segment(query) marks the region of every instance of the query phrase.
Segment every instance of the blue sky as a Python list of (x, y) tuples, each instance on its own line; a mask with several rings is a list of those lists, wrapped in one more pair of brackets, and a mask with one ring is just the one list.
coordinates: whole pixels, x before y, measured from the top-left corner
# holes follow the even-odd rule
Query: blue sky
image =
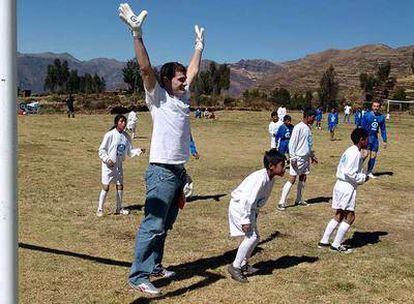
[[(235, 62), (241, 59), (265, 59), (278, 62), (296, 59), (311, 53), (322, 51), (329, 48), (346, 49), (365, 44), (383, 43), (393, 47), (414, 45), (414, 1), (355, 0), (287, 0), (283, 1), (211, 0), (143, 0), (141, 1), (128, 1), (137, 14), (143, 9), (148, 10), (149, 14), (144, 26), (144, 38), (152, 63), (156, 65), (172, 60), (187, 63), (193, 51), (194, 37), (194, 24), (200, 24), (206, 28), (205, 50), (203, 58), (223, 62)], [(120, 21), (117, 12), (120, 1), (104, 0), (19, 0), (18, 5), (18, 51), (26, 53), (34, 53), (50, 51), (60, 53), (67, 52), (81, 60), (103, 57), (125, 60), (133, 57), (132, 39), (125, 24)]]

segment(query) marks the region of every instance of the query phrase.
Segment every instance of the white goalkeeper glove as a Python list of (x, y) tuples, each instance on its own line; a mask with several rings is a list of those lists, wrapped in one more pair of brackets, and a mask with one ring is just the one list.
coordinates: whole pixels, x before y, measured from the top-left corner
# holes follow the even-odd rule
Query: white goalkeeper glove
[(141, 38), (142, 38), (142, 26), (148, 13), (146, 10), (141, 11), (141, 12), (137, 17), (134, 13), (130, 7), (128, 3), (121, 3), (118, 9), (120, 18), (128, 25), (132, 32), (134, 37)]
[(203, 27), (199, 28), (198, 25), (195, 25), (195, 31), (196, 35), (195, 48), (197, 50), (203, 51), (204, 45), (204, 29)]

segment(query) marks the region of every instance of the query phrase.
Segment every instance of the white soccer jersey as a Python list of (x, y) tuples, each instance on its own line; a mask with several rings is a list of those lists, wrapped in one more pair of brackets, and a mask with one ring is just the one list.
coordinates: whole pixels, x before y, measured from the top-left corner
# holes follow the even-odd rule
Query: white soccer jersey
[(250, 224), (251, 222), (251, 214), (253, 213), (257, 214), (260, 208), (264, 206), (270, 196), (274, 183), (274, 179), (270, 179), (265, 168), (254, 172), (244, 179), (240, 185), (231, 193), (231, 199), (229, 207), (229, 213), (230, 227), (232, 222), (239, 225)]
[(132, 129), (135, 128), (138, 118), (136, 113), (133, 111), (132, 111), (128, 114), (127, 121), (127, 127), (128, 129)]
[(153, 128), (150, 152), (150, 163), (177, 164), (184, 164), (189, 158), (190, 128), (189, 86), (186, 87), (186, 93), (183, 97), (179, 98), (169, 95), (166, 90), (161, 88), (157, 82), (152, 92), (146, 91), (146, 103), (151, 113), (153, 124)]
[(271, 121), (268, 128), (268, 131), (270, 135), (271, 144), (271, 148), (276, 148), (275, 135), (277, 132), (279, 128), (283, 123), (284, 122), (280, 120), (276, 122)]
[(352, 107), (348, 105), (347, 104), (344, 108), (344, 113), (348, 115), (349, 113), (350, 115), (351, 111)]
[(290, 159), (299, 158), (307, 158), (311, 155), (313, 141), (310, 127), (302, 121), (294, 126), (289, 143), (289, 155)]
[(99, 148), (98, 154), (103, 163), (107, 164), (108, 160), (111, 159), (114, 164), (122, 163), (125, 159), (125, 155), (128, 155), (132, 157), (142, 154), (141, 148), (134, 149), (132, 145), (130, 136), (124, 131), (120, 133), (115, 127), (114, 129), (109, 131), (105, 134), (102, 142)]
[(366, 175), (362, 171), (363, 159), (360, 151), (356, 145), (353, 145), (346, 150), (341, 157), (340, 161), (338, 165), (336, 175), (337, 179), (349, 183), (355, 188), (359, 185), (364, 183), (366, 179)]
[(283, 123), (283, 119), (284, 117), (287, 113), (287, 111), (285, 107), (279, 107), (277, 111), (278, 116), (279, 120), (281, 120)]

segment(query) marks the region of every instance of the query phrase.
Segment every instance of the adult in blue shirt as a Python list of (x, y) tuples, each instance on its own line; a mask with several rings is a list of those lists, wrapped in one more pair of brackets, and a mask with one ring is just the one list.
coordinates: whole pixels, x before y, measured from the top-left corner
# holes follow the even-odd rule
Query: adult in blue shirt
[(356, 128), (360, 128), (361, 127), (362, 117), (362, 111), (360, 107), (358, 107), (356, 111), (354, 113), (354, 123)]
[(333, 142), (334, 138), (334, 134), (336, 127), (338, 123), (339, 118), (338, 113), (335, 108), (332, 108), (330, 113), (328, 114), (327, 121), (328, 125), (328, 129), (330, 133), (331, 139)]
[(291, 123), (291, 118), (289, 115), (285, 115), (283, 120), (284, 124), (280, 126), (276, 134), (275, 135), (275, 140), (277, 147), (278, 151), (283, 154), (289, 153), (289, 149), (288, 149), (290, 137), (291, 137), (292, 131), (294, 126)]
[(378, 134), (380, 129), (383, 143), (384, 150), (387, 145), (387, 137), (385, 121), (385, 117), (379, 112), (381, 105), (380, 101), (377, 100), (372, 103), (372, 110), (366, 113), (365, 114), (362, 119), (361, 126), (366, 129), (369, 133), (369, 140), (368, 149), (370, 158), (368, 164), (368, 169), (367, 173), (370, 178), (376, 178), (372, 173), (375, 163), (377, 154), (379, 147), (379, 143)]

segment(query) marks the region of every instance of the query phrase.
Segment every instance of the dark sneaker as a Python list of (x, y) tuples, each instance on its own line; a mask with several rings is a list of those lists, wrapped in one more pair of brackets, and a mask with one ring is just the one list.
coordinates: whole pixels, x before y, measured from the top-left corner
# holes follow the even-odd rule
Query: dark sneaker
[(141, 292), (153, 295), (158, 295), (161, 293), (159, 289), (155, 287), (152, 283), (148, 281), (149, 282), (145, 282), (138, 285), (135, 285), (130, 282), (129, 283), (129, 284), (132, 288)]
[(167, 270), (167, 269), (161, 266), (160, 269), (155, 272), (154, 272), (150, 275), (156, 277), (161, 278), (170, 278), (175, 276), (176, 274), (176, 272)]
[(350, 248), (344, 247), (346, 246), (340, 245), (339, 247), (335, 247), (331, 245), (330, 244), (330, 249), (336, 252), (343, 253), (352, 253), (352, 249)]
[(242, 273), (246, 276), (247, 275), (252, 275), (258, 272), (260, 269), (250, 266), (252, 265), (246, 264), (241, 267), (241, 269)]
[(301, 201), (297, 201), (295, 202), (295, 206), (305, 206), (305, 207), (309, 206), (309, 202), (308, 204), (307, 202), (303, 200)]
[(244, 274), (243, 273), (241, 269), (242, 268), (235, 268), (231, 263), (228, 267), (228, 271), (231, 275), (232, 278), (237, 281), (243, 283), (248, 283), (248, 281)]
[(323, 243), (319, 242), (318, 244), (318, 248), (321, 249), (326, 249), (330, 247), (330, 244), (328, 243)]
[(286, 208), (286, 206), (282, 204), (278, 204), (278, 205), (277, 209), (281, 211), (285, 210)]

